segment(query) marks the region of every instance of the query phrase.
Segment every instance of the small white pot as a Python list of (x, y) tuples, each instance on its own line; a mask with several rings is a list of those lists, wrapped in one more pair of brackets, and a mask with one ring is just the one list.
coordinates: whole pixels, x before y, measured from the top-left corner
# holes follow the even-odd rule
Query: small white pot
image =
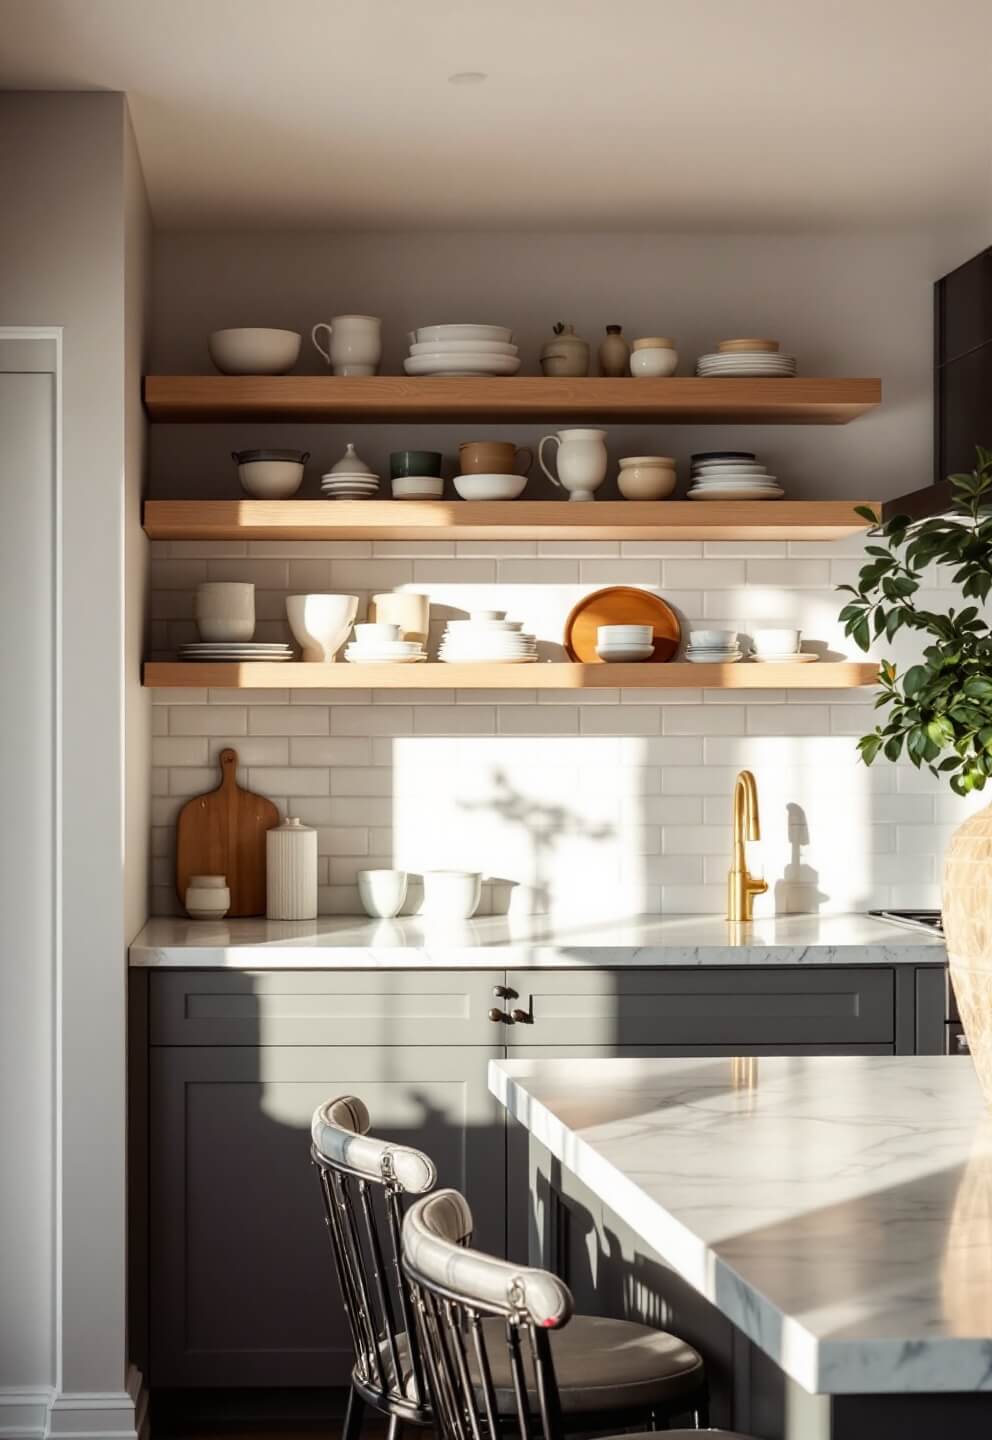
[(358, 885), (361, 902), (367, 914), (373, 918), (390, 919), (398, 915), (406, 899), (408, 880), (407, 872), (398, 870), (367, 870), (358, 872)]
[(476, 872), (446, 871), (428, 871), (423, 874), (423, 898), (422, 915), (427, 919), (446, 920), (470, 919), (475, 913), (481, 900), (482, 876)]
[(230, 890), (223, 875), (191, 875), (184, 897), (184, 903), (188, 916), (195, 920), (213, 920), (223, 918), (227, 913), (231, 904)]

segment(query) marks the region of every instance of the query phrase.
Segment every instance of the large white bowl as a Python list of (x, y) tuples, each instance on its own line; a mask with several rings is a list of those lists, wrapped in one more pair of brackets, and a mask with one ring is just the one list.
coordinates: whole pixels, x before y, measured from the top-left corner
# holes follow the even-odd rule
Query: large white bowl
[(458, 323), (419, 327), (411, 336), (413, 343), (422, 343), (436, 341), (495, 341), (507, 344), (512, 343), (513, 333), (510, 328), (484, 324), (468, 324)]
[(512, 500), (518, 498), (527, 485), (527, 476), (500, 474), (455, 475), (453, 482), (457, 494), (463, 499), (473, 501)]
[(286, 600), (287, 615), (294, 636), (302, 648), (304, 662), (331, 663), (347, 637), (356, 616), (359, 604), (359, 596), (332, 594), (304, 594), (288, 596)]
[(305, 464), (310, 452), (276, 451), (245, 451), (231, 453), (237, 464), (240, 483), (246, 493), (256, 498), (265, 499), (289, 498), (298, 491), (303, 481)]
[(521, 364), (519, 357), (512, 355), (494, 355), (474, 351), (465, 353), (453, 354), (434, 352), (411, 356), (404, 360), (404, 373), (413, 376), (465, 376), (477, 374), (494, 376), (516, 374)]
[(212, 332), (207, 340), (210, 356), (217, 369), (226, 374), (248, 374), (275, 375), (287, 373), (296, 364), (301, 346), (301, 334), (287, 330), (263, 328), (234, 328)]

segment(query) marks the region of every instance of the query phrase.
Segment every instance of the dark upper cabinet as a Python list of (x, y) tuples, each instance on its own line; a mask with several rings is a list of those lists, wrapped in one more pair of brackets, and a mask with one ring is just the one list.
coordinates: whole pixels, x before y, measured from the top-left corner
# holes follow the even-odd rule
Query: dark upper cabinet
[(992, 247), (984, 251), (937, 282), (935, 289), (935, 481), (942, 481), (950, 474), (974, 468), (976, 444), (992, 449)]

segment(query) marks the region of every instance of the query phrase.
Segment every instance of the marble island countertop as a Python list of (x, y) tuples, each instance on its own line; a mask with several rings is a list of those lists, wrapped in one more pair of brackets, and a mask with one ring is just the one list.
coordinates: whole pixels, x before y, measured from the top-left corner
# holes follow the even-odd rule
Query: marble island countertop
[(940, 964), (946, 959), (942, 939), (859, 914), (783, 916), (736, 926), (709, 915), (649, 916), (569, 924), (547, 918), (484, 917), (450, 925), (428, 924), (414, 917), (378, 922), (361, 917), (322, 917), (314, 921), (288, 922), (236, 919), (205, 923), (169, 917), (151, 919), (130, 946), (130, 965), (144, 967), (260, 969), (505, 969), (632, 968), (709, 965)]
[(490, 1062), (490, 1088), (517, 1119), (650, 1247), (807, 1391), (824, 1394), (992, 1391), (992, 1114), (984, 1107), (971, 1063), (939, 1057), (527, 1060)]

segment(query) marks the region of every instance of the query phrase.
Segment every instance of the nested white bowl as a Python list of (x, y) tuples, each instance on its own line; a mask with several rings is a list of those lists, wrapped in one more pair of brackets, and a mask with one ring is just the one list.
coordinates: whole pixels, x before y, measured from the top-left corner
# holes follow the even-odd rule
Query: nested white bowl
[(646, 660), (655, 652), (652, 644), (635, 646), (601, 646), (597, 645), (596, 652), (600, 659), (609, 663), (637, 662)]
[(354, 622), (359, 607), (359, 597), (339, 594), (300, 594), (286, 597), (286, 606), (289, 623), (295, 638), (302, 648), (304, 661), (329, 663), (334, 661)]
[(494, 341), (508, 344), (512, 342), (513, 334), (511, 328), (484, 324), (457, 323), (420, 327), (412, 333), (413, 343), (426, 343), (438, 341)]
[(518, 498), (527, 485), (527, 477), (513, 474), (475, 474), (455, 476), (453, 482), (457, 494), (465, 500), (480, 501), (512, 500)]
[(211, 359), (218, 370), (226, 374), (246, 374), (277, 375), (287, 373), (296, 364), (301, 346), (301, 334), (292, 331), (266, 328), (232, 328), (211, 332), (208, 341), (208, 348)]
[(399, 499), (439, 499), (443, 497), (444, 483), (443, 479), (438, 477), (410, 476), (391, 479), (392, 497)]
[(519, 353), (517, 345), (502, 341), (479, 339), (450, 339), (413, 342), (410, 346), (410, 355), (437, 354), (489, 354), (515, 357)]

